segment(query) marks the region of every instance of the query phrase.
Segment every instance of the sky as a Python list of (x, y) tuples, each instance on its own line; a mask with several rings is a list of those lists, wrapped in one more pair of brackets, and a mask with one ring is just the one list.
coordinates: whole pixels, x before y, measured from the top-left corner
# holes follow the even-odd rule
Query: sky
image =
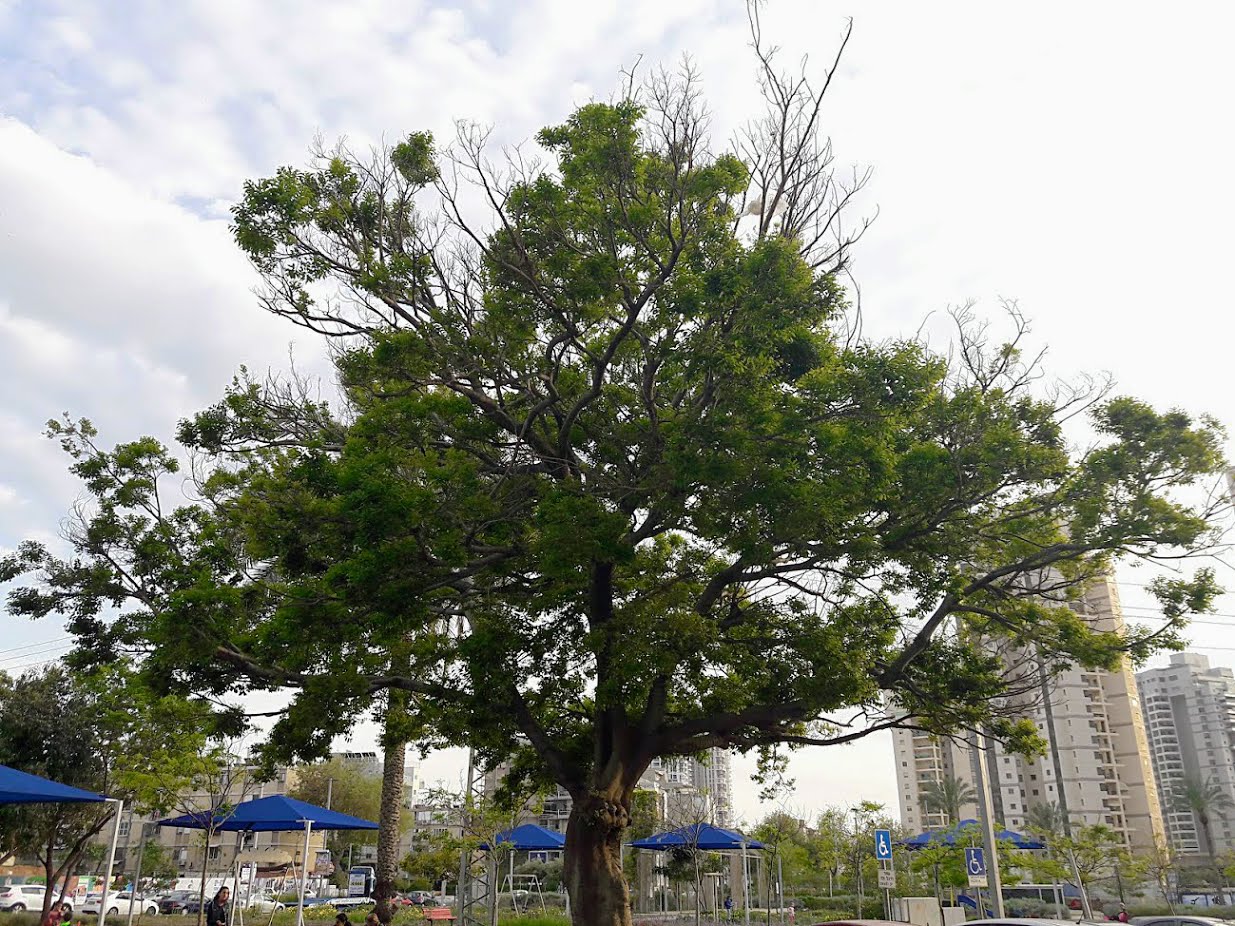
[[(612, 95), (625, 69), (692, 60), (703, 78), (717, 146), (757, 110), (743, 4), (732, 0), (517, 0), (310, 2), (306, 0), (93, 3), (58, 0), (0, 0), (0, 550), (28, 537), (55, 541), (58, 523), (79, 493), (57, 447), (42, 436), (44, 422), (63, 413), (91, 417), (109, 443), (148, 433), (170, 441), (176, 421), (216, 400), (238, 367), (327, 373), (320, 343), (258, 310), (252, 271), (229, 239), (228, 211), (246, 180), (304, 160), (315, 136), (360, 148), (426, 128), (447, 139), (457, 118), (493, 125), (494, 143), (518, 144), (588, 100)], [(1110, 372), (1123, 393), (1235, 423), (1230, 367), (1235, 323), (1228, 269), (1235, 246), (1235, 125), (1229, 117), (1235, 6), (1209, 3), (946, 3), (769, 0), (764, 29), (789, 66), (805, 55), (814, 74), (830, 61), (849, 16), (855, 29), (823, 112), (840, 163), (874, 169), (859, 208), (878, 218), (853, 255), (868, 335), (908, 335), (965, 301), (996, 317), (1000, 299), (1016, 299), (1056, 375)], [(873, 737), (852, 746), (800, 752), (792, 763), (797, 790), (782, 803), (799, 814), (869, 798), (897, 806), (890, 739)], [(19, 670), (68, 650), (62, 629), (0, 617), (0, 669)], [(1226, 596), (1214, 617), (1192, 629), (1194, 645), (1223, 665), (1235, 662), (1235, 596)], [(1119, 573), (1129, 616), (1150, 618), (1143, 569)], [(766, 810), (744, 783), (752, 764), (738, 761), (738, 813), (750, 821)], [(428, 780), (458, 778), (459, 754), (430, 755), (421, 768)], [(1220, 563), (1220, 576), (1235, 589), (1235, 571)]]

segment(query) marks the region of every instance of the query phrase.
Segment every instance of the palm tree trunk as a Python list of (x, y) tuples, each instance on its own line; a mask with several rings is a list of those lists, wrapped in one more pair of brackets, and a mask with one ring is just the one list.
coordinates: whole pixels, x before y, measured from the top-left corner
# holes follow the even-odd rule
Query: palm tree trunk
[(1214, 886), (1218, 888), (1222, 888), (1222, 875), (1217, 860), (1216, 848), (1213, 837), (1210, 818), (1206, 812), (1198, 814), (1205, 842), (1207, 856), (1215, 879)]
[(376, 910), (378, 917), (383, 924), (389, 924), (395, 913), (391, 901), (395, 892), (395, 881), (398, 870), (401, 814), (404, 796), (404, 782), (406, 759), (406, 742), (401, 740), (397, 742), (387, 742), (384, 749), (375, 885)]

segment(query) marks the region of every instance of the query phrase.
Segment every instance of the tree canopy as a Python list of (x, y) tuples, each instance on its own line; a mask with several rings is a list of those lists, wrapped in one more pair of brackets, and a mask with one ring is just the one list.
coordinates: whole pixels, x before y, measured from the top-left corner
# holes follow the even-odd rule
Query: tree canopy
[[(1034, 725), (1004, 709), (1018, 681), (1005, 670), (1005, 651), (1032, 651), (1054, 671), (1070, 664), (1110, 667), (1177, 643), (1187, 613), (1210, 605), (1212, 576), (1155, 582), (1169, 617), (1164, 629), (1099, 630), (1068, 605), (1121, 557), (1189, 556), (1212, 542), (1211, 512), (1187, 491), (1223, 465), (1214, 422), (1091, 389), (1044, 386), (1018, 314), (1006, 342), (963, 313), (953, 351), (940, 353), (918, 338), (863, 339), (843, 282), (854, 236), (845, 209), (850, 197), (817, 130), (821, 90), (781, 76), (761, 54), (768, 113), (754, 120), (735, 151), (713, 147), (694, 75), (658, 75), (612, 102), (587, 104), (536, 136), (543, 161), (512, 152), (503, 169), (490, 166), (482, 134), (468, 130), (443, 154), (424, 132), (363, 159), (342, 148), (249, 184), (234, 211), (235, 238), (263, 275), (265, 308), (333, 342), (342, 394), (338, 403), (318, 401), (294, 379), (261, 382), (242, 374), (220, 403), (182, 425), (179, 438), (195, 454), (202, 500), (177, 507), (159, 500), (177, 461), (150, 439), (103, 451), (87, 425), (55, 425), (93, 497), (67, 560), (27, 543), (0, 571), (39, 577), (9, 599), (19, 614), (65, 613), (96, 656), (138, 649), (163, 685), (221, 696), (276, 690), (290, 699), (270, 735), (276, 752), (318, 755), (393, 689), (410, 697), (408, 735), (425, 745), (469, 744), (486, 764), (512, 759), (515, 777), (557, 782), (575, 798), (565, 868), (579, 922), (625, 922), (618, 848), (639, 776), (657, 756), (851, 742), (876, 730), (907, 726), (946, 735), (981, 726), (1022, 750), (1039, 745)], [(1083, 413), (1093, 440), (1081, 448), (1068, 442), (1065, 423)]]

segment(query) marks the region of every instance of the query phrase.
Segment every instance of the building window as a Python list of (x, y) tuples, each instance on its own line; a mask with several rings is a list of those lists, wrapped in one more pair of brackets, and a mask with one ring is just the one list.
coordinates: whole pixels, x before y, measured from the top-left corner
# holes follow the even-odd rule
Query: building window
[(207, 853), (207, 858), (211, 861), (217, 861), (220, 857), (221, 848), (218, 846), (210, 846)]

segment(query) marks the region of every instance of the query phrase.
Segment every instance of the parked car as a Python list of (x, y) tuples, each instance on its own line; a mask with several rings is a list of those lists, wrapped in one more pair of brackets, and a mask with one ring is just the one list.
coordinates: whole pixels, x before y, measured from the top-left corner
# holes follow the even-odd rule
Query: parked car
[(412, 905), (422, 906), (435, 903), (434, 895), (430, 892), (421, 890), (410, 891), (406, 896)]
[(197, 900), (197, 893), (190, 891), (172, 891), (160, 897), (158, 901), (160, 913), (164, 914), (185, 913), (185, 903)]
[(18, 884), (0, 888), (0, 910), (15, 912), (21, 912), (28, 909), (41, 910), (46, 890), (45, 884)]
[[(157, 915), (160, 911), (159, 904), (152, 898), (148, 899), (141, 895), (134, 896), (131, 892), (125, 891), (108, 894), (106, 915), (115, 916), (127, 912), (131, 905), (136, 913), (144, 915)], [(98, 915), (102, 898), (101, 894), (88, 895), (82, 905), (80, 912), (85, 915)]]
[(304, 902), (305, 907), (321, 905), (332, 905), (338, 910), (352, 910), (375, 905), (374, 899), (370, 897), (317, 897), (313, 898), (306, 898)]
[(284, 903), (276, 899), (273, 895), (266, 893), (257, 893), (250, 897), (246, 903), (246, 909), (255, 910), (266, 913), (283, 911), (287, 907)]
[(1231, 921), (1213, 917), (1184, 915), (1159, 915), (1157, 916), (1142, 916), (1134, 917), (1129, 921), (1136, 926), (1227, 926)]

